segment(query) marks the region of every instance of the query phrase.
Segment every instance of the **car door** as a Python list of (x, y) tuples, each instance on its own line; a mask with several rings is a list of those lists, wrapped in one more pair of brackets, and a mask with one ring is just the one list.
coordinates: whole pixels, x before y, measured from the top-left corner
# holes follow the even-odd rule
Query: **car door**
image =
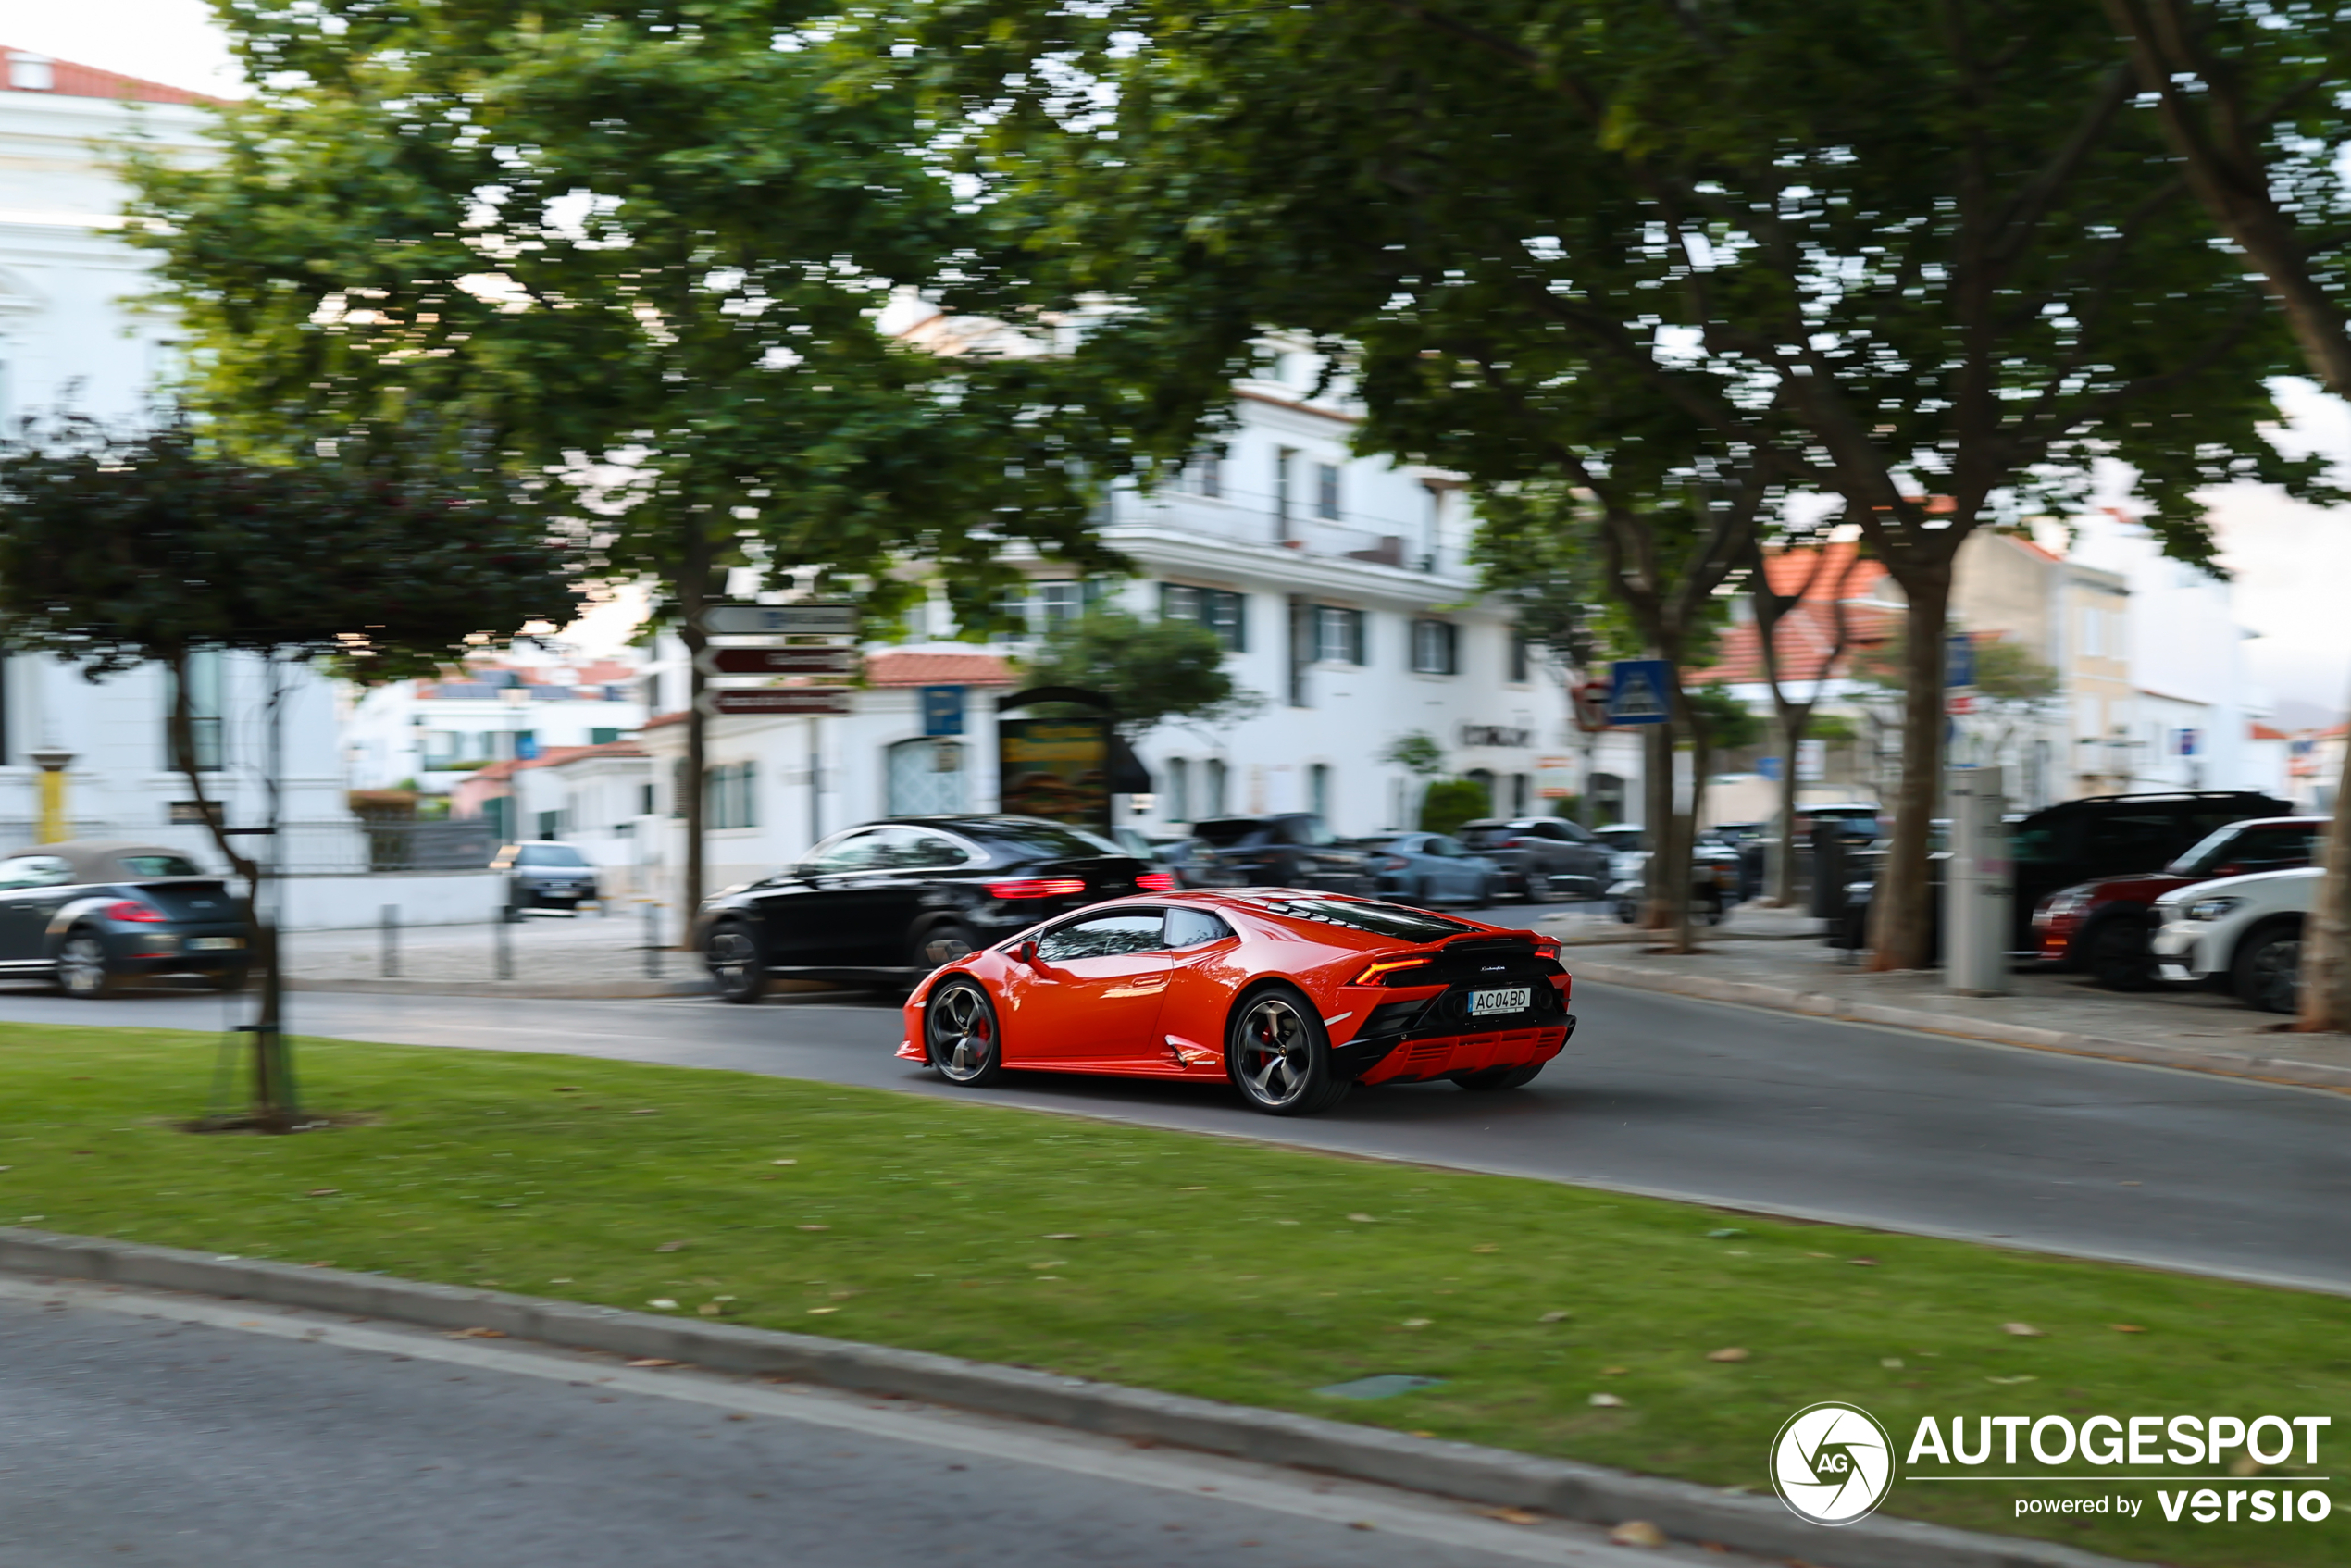
[(46, 929), (53, 914), (76, 890), (72, 864), (62, 856), (35, 853), (13, 857), (0, 864), (0, 963), (14, 964), (37, 964), (48, 959)]
[(1228, 1019), (1236, 992), (1245, 981), (1233, 961), (1241, 942), (1233, 927), (1213, 912), (1177, 905), (1167, 910), (1164, 935), (1170, 965), (1168, 986), (1156, 1027), (1159, 1045), (1176, 1070), (1211, 1071), (1222, 1066)]
[(1591, 897), (1603, 896), (1609, 884), (1610, 852), (1605, 844), (1580, 824), (1561, 820), (1553, 825), (1567, 843), (1563, 859), (1566, 877), (1576, 890)]
[(887, 849), (878, 828), (861, 827), (819, 843), (804, 860), (755, 894), (768, 963), (774, 965), (809, 967), (846, 966), (858, 963), (852, 927), (854, 905), (863, 890), (856, 877), (877, 867)]
[(1064, 921), (1037, 934), (1033, 956), (1014, 965), (1001, 995), (1005, 1056), (1007, 1064), (1063, 1067), (1127, 1064), (1168, 1056), (1156, 1030), (1170, 970), (1163, 909), (1128, 906)]
[(1481, 865), (1468, 857), (1466, 851), (1458, 841), (1443, 834), (1428, 834), (1422, 848), (1431, 868), (1428, 890), (1433, 898), (1451, 902), (1468, 902), (1475, 899), (1483, 890), (1485, 873)]

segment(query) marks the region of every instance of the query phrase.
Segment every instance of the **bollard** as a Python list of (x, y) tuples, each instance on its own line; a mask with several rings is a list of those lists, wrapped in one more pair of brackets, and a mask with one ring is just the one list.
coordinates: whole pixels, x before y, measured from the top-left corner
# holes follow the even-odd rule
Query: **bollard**
[(493, 925), (494, 977), (501, 981), (513, 979), (512, 927), (510, 919), (503, 915)]
[(381, 977), (399, 977), (400, 972), (398, 940), (399, 927), (399, 905), (384, 904), (380, 908), (381, 940), (379, 970)]
[(645, 974), (648, 978), (661, 978), (663, 974), (663, 966), (658, 906), (649, 899), (642, 904), (644, 931), (643, 942)]

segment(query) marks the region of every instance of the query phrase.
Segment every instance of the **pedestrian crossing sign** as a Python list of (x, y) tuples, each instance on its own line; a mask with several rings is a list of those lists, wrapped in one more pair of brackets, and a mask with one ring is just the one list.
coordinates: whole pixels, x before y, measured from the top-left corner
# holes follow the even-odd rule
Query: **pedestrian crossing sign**
[(1670, 720), (1670, 706), (1667, 696), (1670, 665), (1664, 660), (1630, 660), (1614, 662), (1608, 712), (1609, 720), (1615, 725), (1661, 724)]

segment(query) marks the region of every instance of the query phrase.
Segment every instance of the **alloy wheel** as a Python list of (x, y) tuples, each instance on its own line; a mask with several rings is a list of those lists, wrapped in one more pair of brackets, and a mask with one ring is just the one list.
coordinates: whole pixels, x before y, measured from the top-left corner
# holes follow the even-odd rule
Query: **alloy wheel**
[(68, 937), (60, 948), (56, 962), (57, 982), (67, 993), (79, 997), (97, 996), (106, 989), (108, 979), (104, 946), (93, 935), (79, 934)]
[(2295, 1013), (2299, 1003), (2299, 940), (2281, 940), (2267, 943), (2257, 952), (2250, 967), (2254, 982), (2248, 1001), (2262, 1010), (2282, 1014)]
[(952, 985), (935, 997), (925, 1014), (928, 1061), (951, 1082), (972, 1084), (989, 1073), (997, 1062), (997, 1046), (994, 1019), (983, 995), (971, 985)]
[(1289, 1000), (1275, 996), (1262, 998), (1251, 1005), (1240, 1023), (1235, 1071), (1253, 1098), (1268, 1107), (1284, 1107), (1300, 1098), (1309, 1087), (1312, 1064), (1312, 1039), (1302, 1016)]

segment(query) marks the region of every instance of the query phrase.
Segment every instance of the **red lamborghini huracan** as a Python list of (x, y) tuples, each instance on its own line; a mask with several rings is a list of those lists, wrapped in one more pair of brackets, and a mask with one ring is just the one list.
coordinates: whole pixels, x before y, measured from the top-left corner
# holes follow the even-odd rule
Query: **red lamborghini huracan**
[(1192, 890), (1100, 903), (955, 960), (929, 975), (906, 1003), (902, 1059), (926, 1062), (953, 1084), (984, 1085), (1008, 1067), (1145, 1077), (1229, 1079), (1254, 1107), (1274, 1114), (1311, 1114), (1336, 1103), (1351, 1085), (1449, 1079), (1466, 1089), (1503, 1089), (1527, 1083), (1562, 1047), (1575, 1026), (1557, 943), (1540, 936), (1363, 899), (1297, 889)]

